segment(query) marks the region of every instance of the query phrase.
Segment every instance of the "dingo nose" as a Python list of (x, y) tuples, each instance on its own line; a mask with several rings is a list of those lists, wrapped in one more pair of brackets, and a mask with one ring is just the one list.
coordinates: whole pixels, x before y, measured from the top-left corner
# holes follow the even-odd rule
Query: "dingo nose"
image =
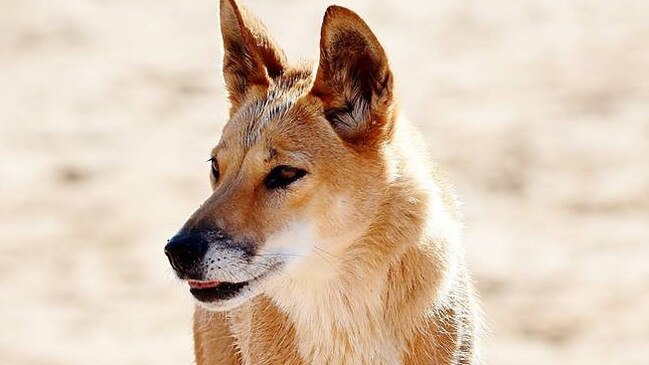
[(189, 278), (197, 272), (201, 272), (197, 268), (208, 249), (208, 243), (199, 235), (194, 235), (181, 232), (173, 237), (167, 244), (164, 249), (165, 253), (168, 258), (171, 265), (181, 278)]

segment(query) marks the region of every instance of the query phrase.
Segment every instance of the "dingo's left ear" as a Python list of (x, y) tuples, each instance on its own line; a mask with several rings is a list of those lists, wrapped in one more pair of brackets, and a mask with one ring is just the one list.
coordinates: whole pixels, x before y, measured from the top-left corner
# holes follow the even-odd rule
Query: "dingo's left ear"
[(256, 88), (266, 89), (273, 79), (282, 73), (287, 65), (286, 57), (284, 53), (275, 43), (269, 35), (262, 23), (251, 14), (247, 9), (238, 6), (235, 0), (220, 0), (220, 21), (223, 40), (224, 52), (223, 69), (224, 77), (232, 105), (231, 112), (237, 108), (242, 103), (246, 96)]
[(355, 13), (345, 8), (337, 6), (330, 6), (325, 13), (321, 31), (319, 66), (311, 93), (322, 101), (326, 117), (339, 135), (350, 143), (368, 145), (381, 139), (389, 138), (392, 130), (393, 117), (393, 77), (389, 67), (386, 54), (376, 37), (365, 22)]

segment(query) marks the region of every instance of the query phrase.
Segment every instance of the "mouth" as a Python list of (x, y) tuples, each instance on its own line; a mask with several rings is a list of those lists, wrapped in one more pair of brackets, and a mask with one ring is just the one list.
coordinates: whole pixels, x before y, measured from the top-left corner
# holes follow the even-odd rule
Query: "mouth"
[(187, 280), (190, 287), (190, 293), (198, 300), (202, 302), (212, 302), (230, 299), (238, 295), (244, 288), (248, 286), (249, 281), (240, 282), (236, 283), (232, 282), (210, 281)]
[(206, 281), (202, 280), (186, 280), (190, 288), (190, 293), (200, 302), (215, 305), (219, 307), (233, 301), (238, 302), (256, 292), (262, 285), (262, 280), (278, 272), (281, 264), (279, 263), (270, 268), (262, 274), (250, 280), (239, 282), (231, 282), (215, 280)]

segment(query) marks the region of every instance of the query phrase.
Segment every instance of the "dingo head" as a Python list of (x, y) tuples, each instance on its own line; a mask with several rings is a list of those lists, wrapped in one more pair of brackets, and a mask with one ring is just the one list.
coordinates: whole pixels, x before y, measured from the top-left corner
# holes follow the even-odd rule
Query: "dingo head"
[(213, 193), (191, 217), (164, 249), (180, 279), (187, 279), (193, 295), (206, 307), (217, 310), (232, 308), (262, 291), (271, 278), (277, 278), (307, 269), (309, 259), (320, 250), (340, 254), (366, 232), (388, 183), (389, 169), (386, 148), (392, 137), (396, 115), (393, 93), (393, 78), (383, 49), (365, 22), (353, 12), (333, 5), (326, 10), (321, 31), (319, 64), (315, 76), (310, 67), (289, 65), (283, 52), (270, 37), (261, 23), (233, 0), (221, 0), (220, 13), (224, 50), (223, 72), (231, 103), (230, 118), (211, 156), (211, 181)]

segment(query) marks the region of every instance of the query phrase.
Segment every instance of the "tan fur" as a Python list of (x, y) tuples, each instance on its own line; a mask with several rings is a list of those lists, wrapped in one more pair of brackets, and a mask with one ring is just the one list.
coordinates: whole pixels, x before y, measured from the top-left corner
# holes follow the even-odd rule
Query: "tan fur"
[[(221, 0), (221, 21), (225, 47), (224, 74), (232, 102), (231, 117), (213, 154), (221, 171), (218, 180), (212, 179), (214, 193), (186, 223), (186, 230), (209, 222), (255, 242), (256, 257), (248, 263), (238, 263), (225, 273), (233, 278), (248, 277), (281, 259), (282, 269), (261, 284), (260, 289), (232, 308), (210, 307), (209, 303), (197, 306), (194, 319), (196, 361), (198, 365), (253, 364), (257, 365), (392, 364), (475, 364), (477, 360), (475, 345), (479, 328), (478, 310), (469, 274), (464, 265), (459, 207), (451, 190), (426, 156), (426, 149), (413, 126), (399, 115), (386, 55), (370, 28), (353, 12), (339, 7), (329, 7), (322, 26), (320, 63), (315, 74), (308, 65), (290, 66), (258, 20), (231, 0)], [(265, 191), (260, 182), (272, 167), (283, 164), (305, 168), (309, 174), (281, 193)]]

